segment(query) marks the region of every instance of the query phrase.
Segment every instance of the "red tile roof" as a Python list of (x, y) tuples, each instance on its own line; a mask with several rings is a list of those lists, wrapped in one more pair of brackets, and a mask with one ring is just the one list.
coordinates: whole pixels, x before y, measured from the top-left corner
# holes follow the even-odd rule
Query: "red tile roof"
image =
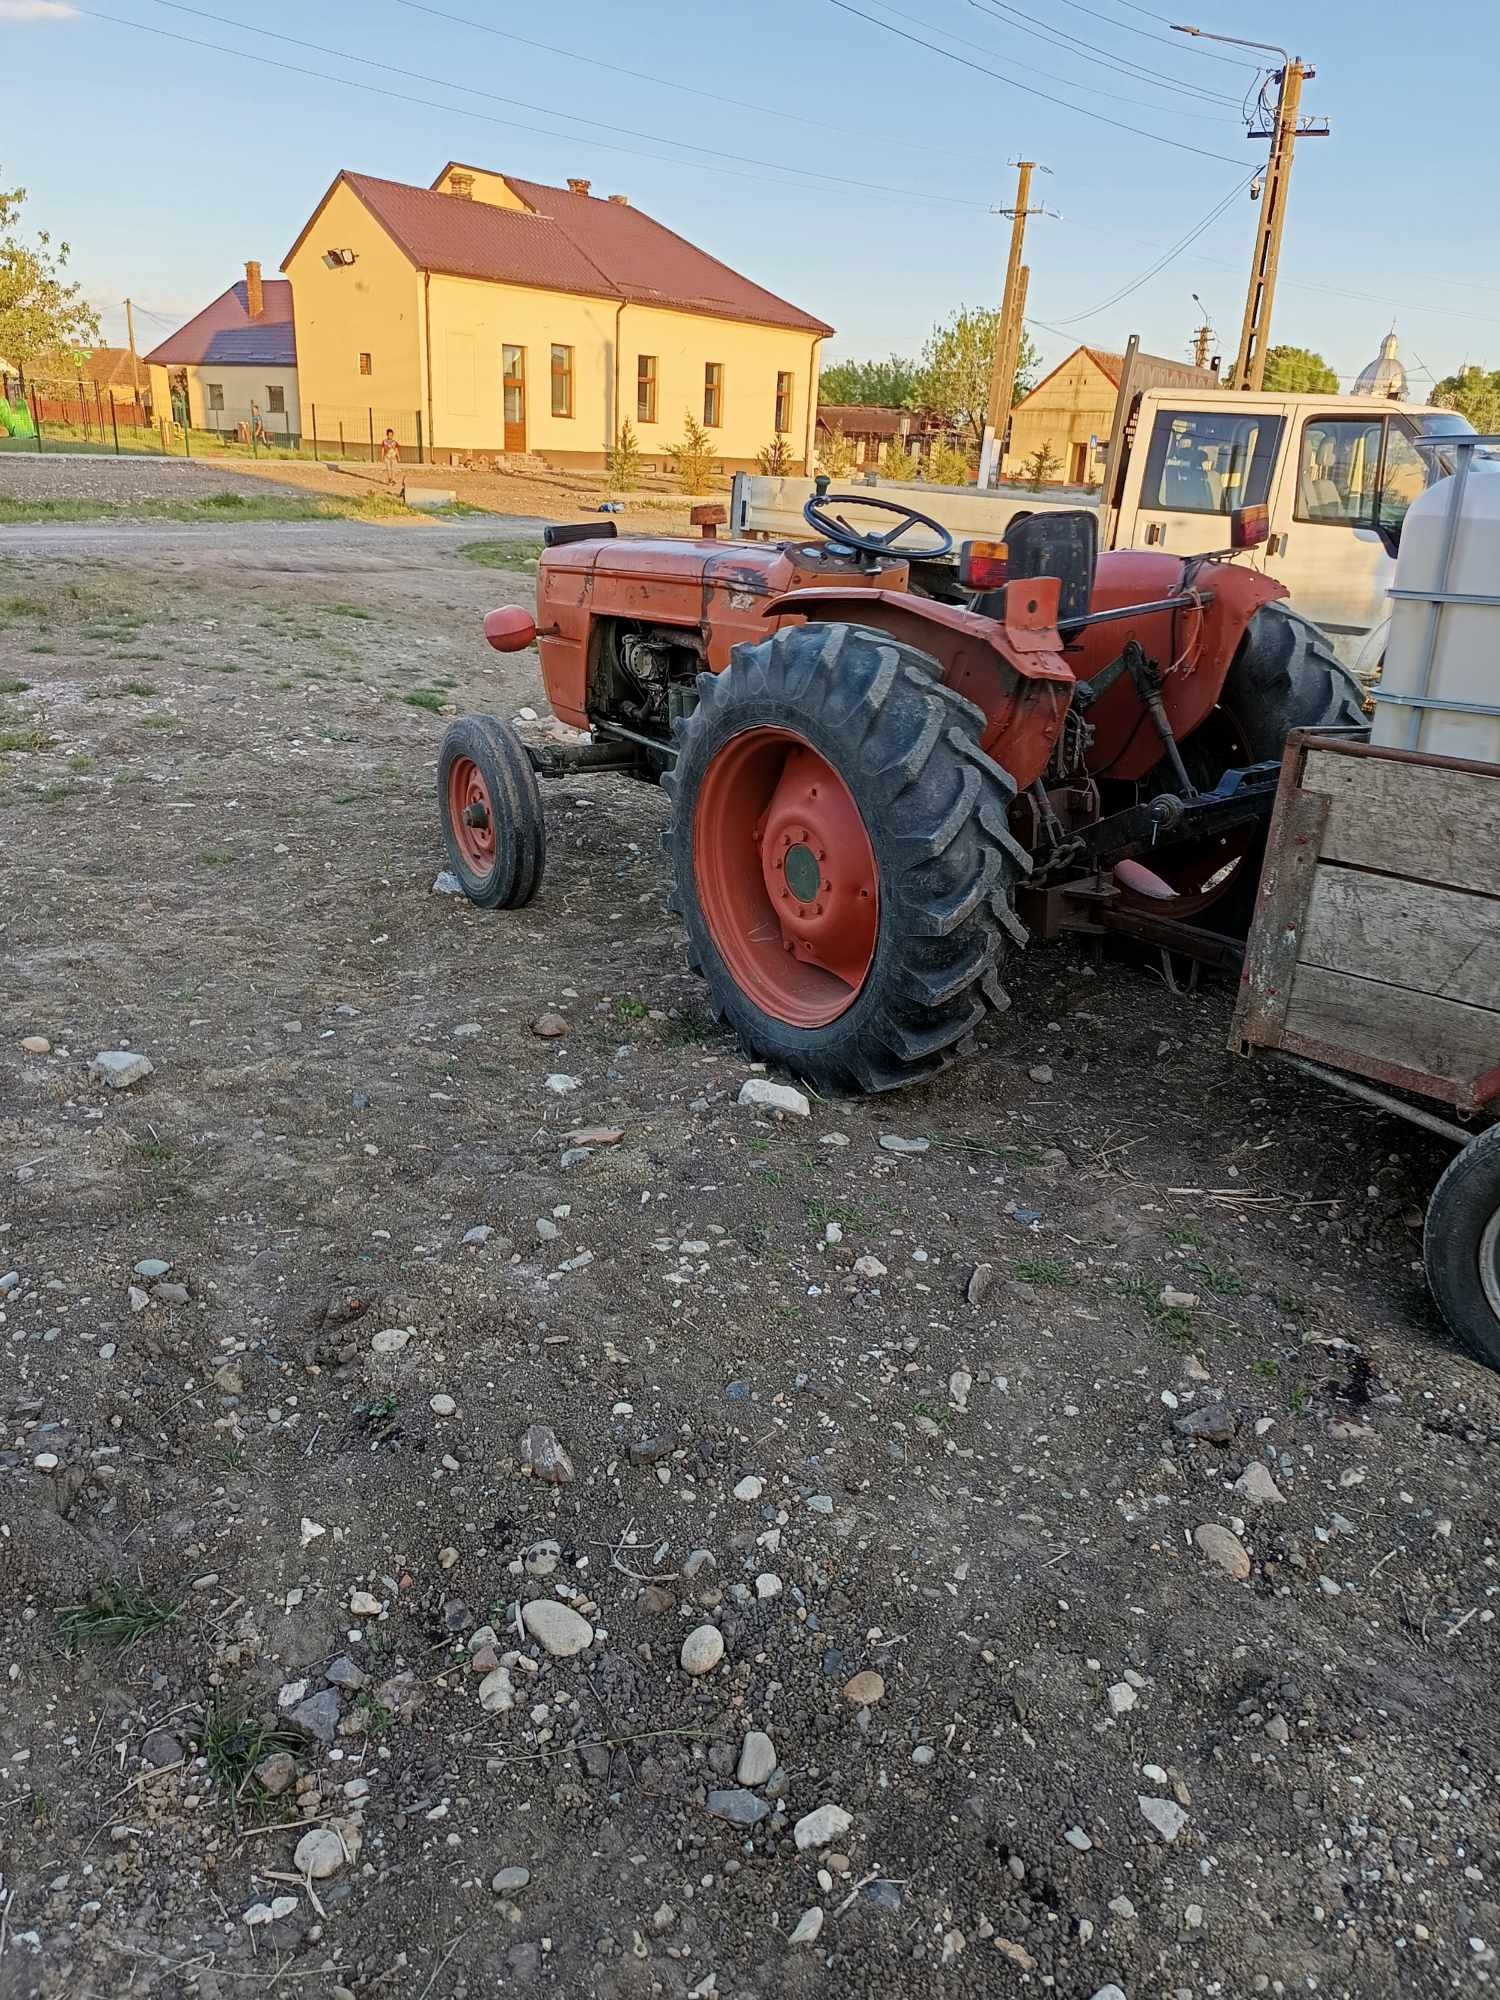
[(237, 282), (144, 358), (150, 363), (173, 366), (194, 365), (295, 367), (296, 360), (291, 283), (283, 278), (263, 281), (263, 312), (257, 320), (249, 318), (245, 281)]
[(145, 361), (138, 358), (132, 371), (132, 358), (128, 348), (99, 347), (89, 352), (83, 363), (83, 374), (102, 389), (118, 387), (127, 390), (145, 390), (150, 386)]
[(632, 206), (506, 176), (506, 183), (527, 208), (523, 211), (346, 171), (341, 177), (419, 269), (828, 334), (834, 329), (737, 273)]

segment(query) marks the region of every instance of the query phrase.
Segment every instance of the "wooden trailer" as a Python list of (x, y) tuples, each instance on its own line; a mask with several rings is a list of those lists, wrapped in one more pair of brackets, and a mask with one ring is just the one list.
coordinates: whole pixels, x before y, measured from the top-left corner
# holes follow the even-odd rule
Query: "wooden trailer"
[(1427, 1212), (1423, 1251), (1430, 1286), (1450, 1328), (1481, 1360), (1500, 1369), (1500, 1099), (1500, 765), (1386, 748), (1334, 734), (1300, 730), (1288, 739), (1232, 1031), (1232, 1045), (1243, 1052), (1266, 1051), (1456, 1143), (1462, 1148), (1439, 1180)]

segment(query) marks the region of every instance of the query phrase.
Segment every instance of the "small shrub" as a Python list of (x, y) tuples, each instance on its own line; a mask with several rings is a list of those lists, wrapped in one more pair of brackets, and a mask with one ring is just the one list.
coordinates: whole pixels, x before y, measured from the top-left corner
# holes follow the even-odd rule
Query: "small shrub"
[(973, 474), (964, 451), (950, 444), (938, 444), (930, 452), (925, 472), (926, 479), (931, 483), (948, 486), (964, 485), (972, 482)]
[(1050, 446), (1044, 441), (1023, 463), (1023, 473), (1032, 490), (1038, 490), (1060, 470), (1061, 462), (1051, 450)]
[(832, 479), (845, 478), (856, 470), (856, 454), (854, 444), (844, 433), (841, 426), (835, 425), (818, 439), (816, 458), (818, 469)]
[(792, 456), (784, 434), (778, 431), (770, 444), (760, 449), (757, 454), (757, 464), (759, 472), (768, 476), (788, 476), (794, 469)]
[(897, 481), (911, 481), (916, 478), (918, 469), (917, 461), (913, 453), (905, 446), (892, 441), (882, 448), (879, 461), (879, 471), (882, 478)]
[(684, 438), (679, 444), (668, 447), (667, 453), (680, 489), (686, 494), (696, 494), (706, 491), (714, 472), (717, 457), (712, 440), (707, 430), (688, 411)]
[(608, 455), (607, 491), (614, 492), (632, 491), (639, 487), (643, 474), (644, 463), (637, 435), (629, 420), (621, 425), (613, 447)]

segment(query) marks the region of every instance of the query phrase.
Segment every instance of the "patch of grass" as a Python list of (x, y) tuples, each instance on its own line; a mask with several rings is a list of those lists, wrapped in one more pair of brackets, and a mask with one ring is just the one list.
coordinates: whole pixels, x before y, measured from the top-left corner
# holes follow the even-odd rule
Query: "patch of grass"
[(1270, 1380), (1276, 1379), (1279, 1374), (1279, 1363), (1274, 1357), (1261, 1357), (1252, 1362), (1252, 1372), (1263, 1379)]
[(207, 850), (200, 852), (196, 857), (200, 864), (207, 866), (222, 866), (229, 865), (233, 862), (234, 858), (231, 854), (217, 851)]
[(1163, 1306), (1158, 1301), (1152, 1315), (1157, 1329), (1176, 1345), (1185, 1348), (1196, 1346), (1197, 1336), (1190, 1311), (1184, 1308)]
[(1304, 1385), (1300, 1383), (1292, 1383), (1289, 1392), (1289, 1406), (1294, 1416), (1299, 1416), (1305, 1412), (1310, 1405), (1311, 1397)]
[(157, 696), (161, 691), (154, 685), (144, 681), (133, 680), (123, 684), (120, 692), (126, 695), (148, 698)]
[(152, 1138), (135, 1142), (131, 1148), (130, 1157), (135, 1163), (153, 1167), (167, 1166), (176, 1158), (175, 1149), (170, 1143)]
[(91, 1641), (116, 1646), (131, 1646), (176, 1621), (180, 1606), (166, 1606), (132, 1583), (118, 1582), (101, 1587), (87, 1602), (59, 1607), (56, 1616), (65, 1641), (73, 1649)]
[(77, 753), (67, 758), (68, 768), (75, 772), (82, 773), (92, 771), (96, 765), (96, 759), (89, 753)]
[(216, 1785), (237, 1798), (251, 1777), (255, 1766), (265, 1757), (279, 1751), (304, 1752), (307, 1745), (297, 1732), (239, 1713), (231, 1707), (216, 1705), (209, 1715), (201, 1745), (207, 1768)]
[(372, 620), (375, 614), (366, 608), (351, 604), (336, 603), (319, 606), (325, 615), (364, 620)]
[(1247, 1289), (1245, 1283), (1232, 1268), (1203, 1264), (1194, 1264), (1190, 1268), (1210, 1292), (1218, 1296), (1234, 1297), (1243, 1296)]
[(17, 694), (28, 691), (31, 684), (19, 678), (0, 679), (0, 696)]
[(516, 539), (512, 540), (486, 540), (463, 545), (456, 551), (460, 557), (479, 566), (523, 572), (534, 566), (541, 554), (543, 546), (540, 541)]
[(1203, 1237), (1201, 1224), (1194, 1218), (1188, 1217), (1179, 1223), (1168, 1226), (1165, 1233), (1169, 1242), (1179, 1248), (1197, 1247), (1201, 1245)]
[(425, 517), (391, 494), (377, 493), (352, 498), (279, 495), (269, 492), (263, 495), (218, 494), (185, 500), (141, 500), (125, 503), (80, 499), (22, 500), (0, 494), (0, 526), (66, 522), (152, 519), (194, 523), (232, 518), (238, 521), (311, 521), (341, 519), (419, 522)]
[(434, 713), (440, 713), (446, 704), (446, 697), (441, 693), (431, 690), (422, 689), (409, 693), (403, 697), (405, 704)]
[(177, 729), (180, 725), (178, 716), (154, 713), (137, 718), (138, 726), (162, 730)]
[(33, 753), (44, 751), (51, 747), (53, 740), (44, 721), (38, 720), (16, 726), (6, 726), (0, 721), (0, 752)]
[(73, 796), (77, 788), (61, 782), (45, 786), (38, 795), (41, 802), (48, 804), (58, 804)]
[(1074, 1272), (1064, 1260), (1046, 1257), (1026, 1257), (1016, 1259), (1016, 1275), (1022, 1281), (1040, 1287), (1066, 1287), (1074, 1282)]
[(376, 1741), (388, 1732), (395, 1719), (394, 1712), (365, 1693), (360, 1693), (352, 1706), (363, 1722), (363, 1734)]
[(648, 1018), (649, 1008), (645, 1001), (632, 997), (624, 997), (615, 1002), (615, 1011), (618, 1018), (625, 1021), (638, 1021)]
[(32, 655), (52, 655), (57, 653), (58, 648), (50, 643), (36, 643), (27, 648)]

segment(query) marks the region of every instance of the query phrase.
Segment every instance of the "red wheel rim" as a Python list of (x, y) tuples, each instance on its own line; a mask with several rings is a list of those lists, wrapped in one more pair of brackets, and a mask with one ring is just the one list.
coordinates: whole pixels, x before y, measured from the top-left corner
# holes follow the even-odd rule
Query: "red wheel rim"
[(471, 758), (459, 757), (450, 766), (447, 783), (448, 816), (454, 839), (464, 865), (478, 875), (488, 874), (495, 862), (495, 840), (493, 807), (488, 788), (477, 764)]
[(693, 821), (693, 859), (698, 901), (712, 941), (735, 984), (761, 1012), (795, 1028), (819, 1028), (841, 1016), (859, 996), (874, 955), (879, 918), (878, 870), (866, 828), (847, 786), (829, 761), (793, 732), (767, 727), (740, 732), (712, 757), (700, 786)]

